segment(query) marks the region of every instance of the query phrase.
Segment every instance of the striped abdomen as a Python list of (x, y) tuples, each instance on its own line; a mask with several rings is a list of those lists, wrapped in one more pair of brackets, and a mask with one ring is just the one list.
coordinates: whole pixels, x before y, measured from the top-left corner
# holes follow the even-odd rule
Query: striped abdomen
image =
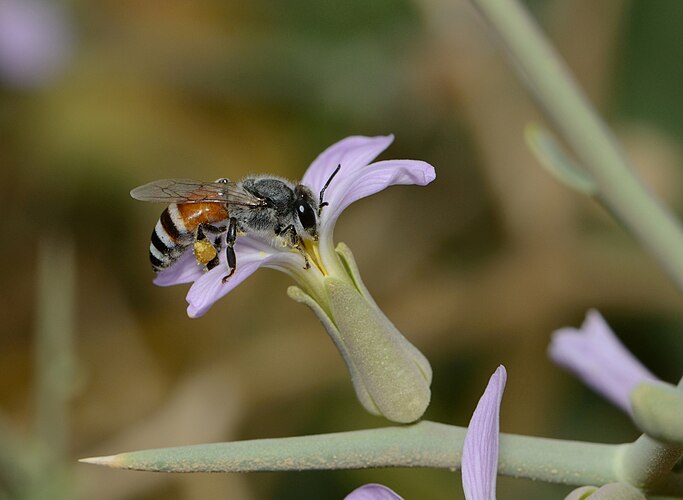
[(224, 225), (229, 217), (229, 213), (226, 205), (218, 203), (188, 203), (184, 204), (171, 204), (163, 211), (152, 233), (150, 247), (150, 260), (155, 273), (172, 265), (195, 240), (196, 230), (200, 224), (208, 224), (220, 227)]

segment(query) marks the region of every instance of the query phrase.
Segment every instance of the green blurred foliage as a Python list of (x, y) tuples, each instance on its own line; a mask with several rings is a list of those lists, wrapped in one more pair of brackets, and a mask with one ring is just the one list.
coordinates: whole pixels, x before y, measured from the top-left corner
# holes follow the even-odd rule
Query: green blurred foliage
[(683, 68), (678, 62), (683, 58), (683, 32), (678, 21), (683, 17), (683, 4), (675, 0), (660, 0), (655, 5), (645, 0), (633, 2), (625, 22), (625, 28), (627, 35), (623, 37), (623, 45), (615, 80), (615, 103), (619, 113), (636, 119), (652, 121), (677, 136), (679, 142), (683, 137), (683, 124), (681, 120), (683, 113)]
[[(265, 172), (297, 178), (321, 150), (347, 135), (395, 133), (397, 139), (383, 158), (421, 158), (436, 166), (438, 180), (427, 188), (397, 187), (352, 206), (339, 222), (336, 237), (352, 247), (370, 291), (403, 333), (428, 356), (434, 368), (433, 401), (425, 418), (465, 426), (489, 376), (500, 362), (510, 375), (502, 412), (502, 431), (575, 439), (626, 441), (637, 436), (628, 419), (548, 361), (545, 352), (552, 329), (580, 323), (587, 308), (598, 307), (628, 345), (658, 376), (673, 382), (680, 374), (682, 299), (651, 259), (596, 205), (556, 184), (526, 151), (521, 130), (539, 115), (467, 2), (257, 1), (249, 2), (105, 1), (64, 3), (76, 39), (69, 62), (53, 80), (37, 89), (0, 85), (0, 194), (5, 203), (0, 256), (7, 264), (2, 284), (0, 351), (0, 405), (10, 428), (0, 439), (32, 441), (36, 377), (32, 351), (36, 318), (37, 246), (54, 232), (75, 240), (77, 394), (71, 402), (71, 439), (64, 477), (77, 498), (235, 498), (339, 498), (364, 482), (383, 482), (408, 498), (462, 498), (458, 472), (426, 470), (351, 471), (176, 477), (97, 469), (74, 462), (77, 457), (193, 442), (289, 436), (384, 426), (386, 422), (366, 414), (356, 401), (345, 368), (320, 325), (306, 309), (286, 298), (287, 276), (261, 270), (199, 320), (184, 315), (186, 287), (154, 288), (147, 260), (148, 238), (162, 207), (134, 202), (127, 194), (132, 187), (156, 178), (183, 177), (209, 179)], [(673, 208), (683, 207), (680, 140), (683, 133), (680, 1), (547, 0), (528, 2), (653, 189)], [(498, 498), (559, 498), (568, 488), (501, 479)], [(0, 491), (12, 495), (13, 469), (0, 467)]]

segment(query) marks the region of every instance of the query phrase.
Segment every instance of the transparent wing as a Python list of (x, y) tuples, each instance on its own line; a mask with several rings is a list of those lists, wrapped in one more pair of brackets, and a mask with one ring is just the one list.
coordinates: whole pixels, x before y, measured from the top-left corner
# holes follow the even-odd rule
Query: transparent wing
[(249, 206), (260, 206), (264, 204), (263, 200), (253, 195), (234, 182), (207, 182), (188, 179), (162, 179), (134, 188), (130, 193), (132, 198), (143, 201), (167, 203), (225, 203)]

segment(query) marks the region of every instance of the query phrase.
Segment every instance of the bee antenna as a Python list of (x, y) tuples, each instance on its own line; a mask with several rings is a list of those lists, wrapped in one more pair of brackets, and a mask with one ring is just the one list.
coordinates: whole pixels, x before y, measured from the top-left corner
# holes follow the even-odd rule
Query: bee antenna
[(333, 179), (341, 169), (341, 164), (338, 164), (337, 166), (325, 183), (319, 194), (319, 200), (318, 215), (320, 215), (323, 207), (324, 207), (330, 204), (323, 201), (325, 192), (328, 187)]

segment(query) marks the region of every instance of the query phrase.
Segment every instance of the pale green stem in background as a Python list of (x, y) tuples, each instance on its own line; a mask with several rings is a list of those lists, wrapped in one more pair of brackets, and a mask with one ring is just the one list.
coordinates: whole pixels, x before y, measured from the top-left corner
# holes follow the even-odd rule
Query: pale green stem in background
[(74, 386), (75, 361), (73, 345), (75, 326), (75, 253), (72, 241), (58, 237), (45, 237), (39, 246), (38, 266), (35, 352), (36, 392), (36, 423), (35, 436), (38, 446), (40, 459), (35, 473), (37, 477), (30, 495), (36, 498), (55, 497), (66, 497), (68, 489), (65, 466), (68, 462), (68, 446), (70, 433), (68, 404), (73, 394)]
[[(456, 470), (460, 468), (462, 447), (467, 429), (428, 421), (422, 421), (414, 425), (310, 436), (217, 443), (132, 452), (105, 457), (89, 458), (82, 461), (116, 468), (168, 472), (241, 472), (358, 469), (381, 467), (424, 467)], [(626, 445), (607, 445), (505, 434), (501, 434), (498, 473), (506, 476), (579, 486), (589, 484), (598, 486), (621, 481), (613, 464)], [(683, 497), (683, 482), (676, 474), (670, 474), (663, 483), (654, 488), (651, 492)]]
[(4, 488), (8, 488), (12, 491), (20, 491), (23, 485), (29, 483), (29, 477), (28, 472), (30, 465), (29, 459), (34, 447), (33, 443), (28, 443), (18, 435), (17, 430), (13, 427), (12, 423), (4, 413), (0, 413), (0, 494), (3, 492)]
[(525, 137), (529, 147), (541, 164), (557, 179), (569, 187), (586, 195), (593, 196), (597, 194), (597, 187), (591, 176), (581, 167), (573, 162), (566, 154), (551, 132), (539, 124), (533, 123), (527, 126), (525, 130)]
[(55, 459), (61, 460), (66, 456), (69, 436), (67, 403), (71, 396), (73, 387), (73, 345), (75, 277), (74, 266), (75, 262), (73, 244), (47, 237), (40, 246), (38, 277), (37, 319), (35, 348), (36, 392), (36, 437), (49, 448)]
[(0, 414), (0, 472), (4, 473), (0, 480), (0, 486), (8, 488), (10, 497), (31, 500), (41, 500), (45, 498), (70, 498), (74, 496), (68, 465), (69, 421), (68, 403), (73, 393), (74, 381), (74, 356), (73, 344), (75, 297), (75, 255), (72, 241), (47, 235), (40, 243), (37, 259), (34, 354), (35, 388), (35, 432), (29, 437), (21, 436), (6, 416)]
[(641, 183), (634, 174), (626, 158), (611, 133), (596, 114), (555, 51), (546, 40), (531, 17), (519, 3), (513, 0), (471, 0), (500, 37), (521, 71), (530, 91), (595, 183), (598, 197), (612, 212), (658, 260), (683, 291), (683, 233), (678, 223), (672, 216)]
[[(500, 38), (517, 64), (531, 93), (552, 121), (594, 183), (594, 188), (587, 183), (582, 183), (595, 191), (596, 195), (660, 262), (677, 284), (683, 291), (683, 233), (678, 223), (643, 186), (634, 174), (624, 154), (608, 129), (600, 120), (555, 51), (547, 41), (526, 10), (516, 0), (472, 0)], [(635, 443), (624, 448), (618, 463), (619, 479), (640, 487), (650, 488), (667, 479), (673, 466), (681, 455), (681, 447), (662, 444), (643, 434)], [(560, 176), (577, 169), (559, 156), (561, 161), (555, 161)], [(569, 174), (570, 184), (578, 181)], [(546, 153), (554, 151), (546, 144)], [(553, 162), (552, 153), (546, 157)]]

